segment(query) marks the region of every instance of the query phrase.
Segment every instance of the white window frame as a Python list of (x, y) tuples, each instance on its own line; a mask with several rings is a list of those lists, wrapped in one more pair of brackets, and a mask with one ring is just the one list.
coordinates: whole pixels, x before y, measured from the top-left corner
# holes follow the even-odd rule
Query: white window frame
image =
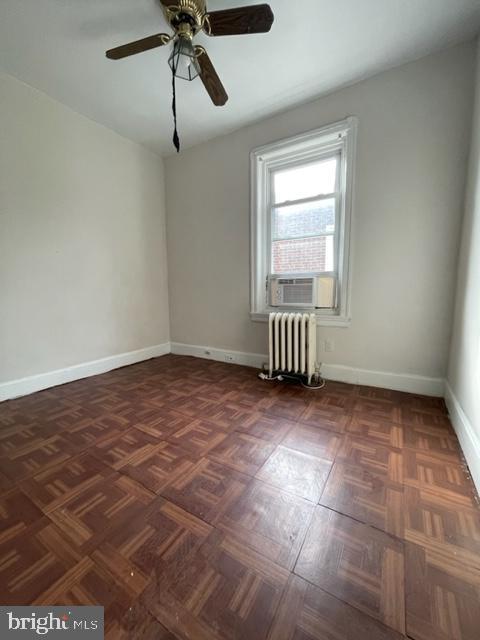
[[(337, 210), (338, 234), (338, 304), (335, 310), (316, 309), (317, 323), (321, 326), (346, 326), (350, 325), (351, 291), (351, 239), (355, 157), (357, 126), (357, 118), (351, 117), (344, 120), (314, 131), (254, 149), (251, 154), (251, 319), (258, 321), (267, 321), (269, 313), (279, 309), (268, 306), (267, 278), (270, 274), (271, 244), (272, 172), (298, 165), (317, 161), (336, 153), (340, 153), (340, 200)], [(295, 277), (314, 275), (310, 274), (295, 274)]]

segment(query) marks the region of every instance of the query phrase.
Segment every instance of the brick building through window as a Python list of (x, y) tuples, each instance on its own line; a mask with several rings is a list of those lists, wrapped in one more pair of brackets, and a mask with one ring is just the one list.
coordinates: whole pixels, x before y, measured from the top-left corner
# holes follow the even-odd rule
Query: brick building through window
[(310, 163), (273, 173), (273, 201), (271, 220), (271, 272), (275, 274), (316, 273), (333, 272), (335, 268), (335, 236), (336, 226), (340, 159), (337, 153), (318, 162)]

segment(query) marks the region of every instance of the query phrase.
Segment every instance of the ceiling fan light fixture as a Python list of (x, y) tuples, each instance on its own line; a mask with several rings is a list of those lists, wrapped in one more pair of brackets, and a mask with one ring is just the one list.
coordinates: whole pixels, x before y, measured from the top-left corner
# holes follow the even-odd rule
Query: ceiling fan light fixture
[(168, 61), (172, 74), (172, 109), (174, 120), (174, 133), (173, 140), (176, 150), (180, 151), (180, 142), (177, 129), (177, 118), (176, 79), (180, 78), (190, 82), (199, 76), (213, 104), (219, 107), (227, 103), (228, 95), (205, 48), (199, 45), (193, 46), (193, 39), (202, 30), (209, 36), (224, 36), (257, 33), (267, 33), (271, 28), (275, 16), (268, 4), (251, 5), (229, 9), (207, 12), (206, 0), (160, 0), (163, 7), (165, 17), (174, 32), (172, 35), (160, 33), (110, 49), (106, 53), (107, 58), (117, 60), (167, 45), (173, 41), (173, 50)]
[(168, 62), (176, 78), (180, 78), (189, 81), (194, 80), (200, 73), (200, 69), (194, 47), (191, 38), (179, 35), (174, 44), (173, 51)]

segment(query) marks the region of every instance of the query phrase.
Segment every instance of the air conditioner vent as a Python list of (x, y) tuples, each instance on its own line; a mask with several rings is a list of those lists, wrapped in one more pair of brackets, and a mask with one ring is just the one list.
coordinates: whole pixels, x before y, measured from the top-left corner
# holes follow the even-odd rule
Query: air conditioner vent
[(307, 308), (324, 308), (331, 309), (335, 308), (336, 298), (336, 279), (332, 276), (314, 276), (299, 278), (286, 277), (280, 278), (272, 277), (269, 284), (270, 296), (270, 306), (274, 307)]
[(303, 284), (297, 283), (293, 284), (283, 285), (283, 302), (287, 304), (312, 304), (312, 281), (308, 284)]
[(280, 285), (302, 285), (306, 284), (310, 286), (312, 286), (313, 278), (288, 279), (283, 279), (281, 278), (277, 280)]

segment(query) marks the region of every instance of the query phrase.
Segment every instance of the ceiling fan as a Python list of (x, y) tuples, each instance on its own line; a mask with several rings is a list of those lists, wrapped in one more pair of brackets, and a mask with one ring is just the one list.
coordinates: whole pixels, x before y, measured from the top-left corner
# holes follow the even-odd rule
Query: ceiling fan
[(107, 58), (116, 60), (169, 44), (173, 42), (173, 49), (169, 62), (174, 77), (192, 80), (199, 76), (215, 106), (222, 106), (228, 101), (228, 96), (205, 49), (192, 43), (194, 38), (202, 29), (208, 36), (225, 36), (268, 32), (273, 24), (274, 16), (269, 4), (261, 4), (211, 12), (207, 11), (205, 0), (161, 0), (166, 19), (173, 30), (173, 34), (160, 33), (117, 47), (106, 52)]

